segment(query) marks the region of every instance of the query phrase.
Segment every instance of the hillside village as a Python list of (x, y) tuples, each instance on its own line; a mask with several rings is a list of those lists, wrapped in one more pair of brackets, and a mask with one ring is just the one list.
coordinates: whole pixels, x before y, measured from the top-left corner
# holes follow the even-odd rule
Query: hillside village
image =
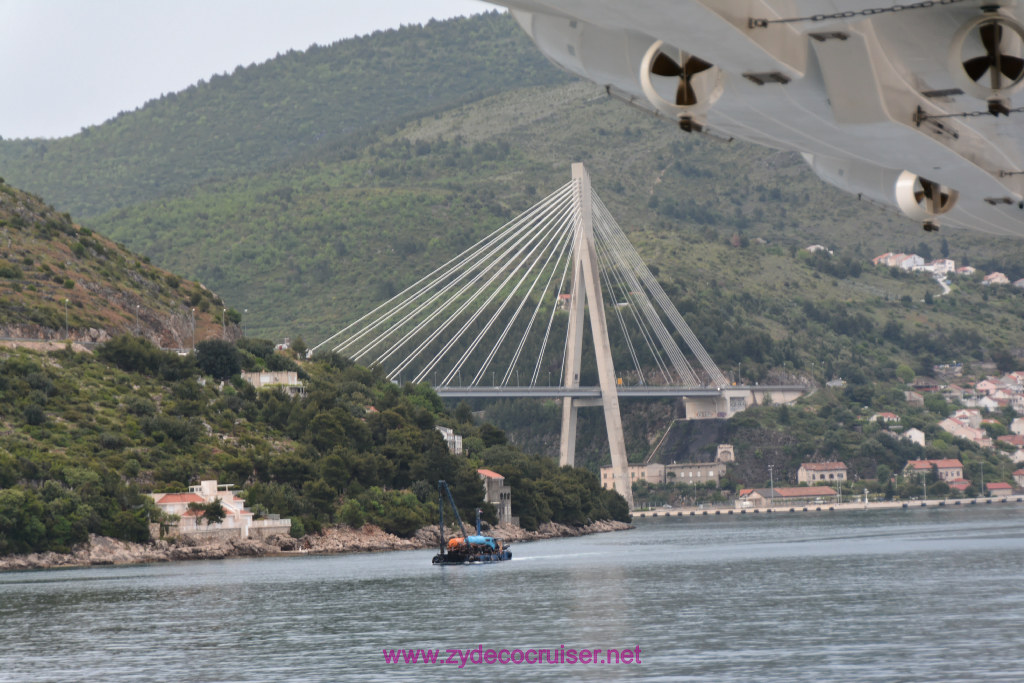
[(871, 262), (876, 266), (880, 265), (911, 272), (923, 272), (932, 274), (935, 279), (947, 285), (951, 284), (949, 278), (953, 276), (965, 278), (973, 278), (981, 275), (980, 283), (984, 285), (1011, 285), (1017, 288), (1024, 289), (1024, 278), (1011, 282), (1005, 274), (997, 271), (982, 275), (974, 267), (966, 265), (957, 268), (954, 260), (947, 258), (936, 259), (928, 262), (921, 256), (913, 254), (887, 252), (874, 258)]
[[(935, 425), (944, 432), (995, 454), (1003, 454), (1016, 466), (1024, 465), (1024, 371), (1016, 371), (998, 375), (990, 375), (976, 381), (958, 381), (916, 376), (903, 393), (907, 408), (923, 408), (927, 399), (934, 408), (937, 399), (951, 412)], [(958, 458), (909, 458), (898, 473), (893, 471), (886, 481), (872, 481), (874, 498), (891, 497), (900, 481), (925, 483), (928, 493), (949, 497), (1006, 496), (1024, 491), (1024, 466), (1009, 473), (1013, 482), (985, 480), (983, 467), (969, 470)], [(802, 462), (797, 473), (797, 487), (777, 476), (768, 488), (739, 488), (727, 503), (739, 509), (832, 504), (842, 502), (844, 484), (848, 491), (860, 492), (860, 485), (850, 490), (850, 485), (856, 478), (842, 461)], [(679, 484), (719, 487), (736, 459), (733, 444), (719, 444), (712, 462), (662, 464), (647, 462), (629, 465), (631, 481), (648, 490), (647, 502), (658, 500)], [(923, 452), (929, 444), (925, 430), (904, 425), (901, 415), (889, 410), (861, 416), (864, 426), (877, 425), (886, 436), (915, 444)], [(955, 380), (963, 377), (963, 365), (953, 363), (934, 366), (935, 376)], [(611, 488), (612, 468), (607, 466), (599, 470), (603, 488)], [(828, 384), (834, 388), (845, 388), (845, 382), (838, 380)]]

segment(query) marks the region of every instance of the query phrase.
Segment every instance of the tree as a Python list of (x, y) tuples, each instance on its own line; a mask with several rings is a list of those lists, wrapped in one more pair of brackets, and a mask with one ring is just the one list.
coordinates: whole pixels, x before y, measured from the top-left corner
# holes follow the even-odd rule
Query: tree
[(207, 528), (212, 524), (216, 524), (222, 522), (226, 519), (226, 513), (219, 497), (205, 504), (194, 502), (189, 503), (188, 509), (195, 512), (200, 513)]
[(202, 341), (196, 345), (196, 362), (200, 370), (204, 373), (220, 380), (227, 379), (241, 372), (241, 358), (237, 348), (232, 344), (223, 340), (212, 339)]

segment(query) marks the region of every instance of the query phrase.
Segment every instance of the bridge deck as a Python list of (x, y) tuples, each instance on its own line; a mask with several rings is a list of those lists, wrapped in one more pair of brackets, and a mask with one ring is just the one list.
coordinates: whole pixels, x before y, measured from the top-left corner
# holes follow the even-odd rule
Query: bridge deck
[[(571, 388), (552, 386), (513, 387), (444, 386), (435, 389), (440, 398), (596, 398), (601, 398), (600, 386)], [(737, 392), (750, 391), (761, 393), (792, 391), (805, 391), (807, 387), (800, 385), (750, 385), (715, 388), (666, 386), (618, 387), (618, 396), (623, 399), (634, 398), (663, 398), (712, 397), (719, 396), (726, 392)]]

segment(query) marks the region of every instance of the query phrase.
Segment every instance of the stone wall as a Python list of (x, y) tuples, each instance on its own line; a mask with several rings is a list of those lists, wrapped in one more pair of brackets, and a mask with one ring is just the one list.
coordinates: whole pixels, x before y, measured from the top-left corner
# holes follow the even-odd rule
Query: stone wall
[(259, 540), (265, 540), (276, 535), (289, 536), (291, 529), (291, 524), (290, 520), (256, 520), (249, 526), (249, 538)]

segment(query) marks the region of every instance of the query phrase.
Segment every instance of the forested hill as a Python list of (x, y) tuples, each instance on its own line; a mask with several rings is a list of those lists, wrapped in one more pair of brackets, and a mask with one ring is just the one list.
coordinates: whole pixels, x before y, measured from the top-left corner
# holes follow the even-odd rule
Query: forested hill
[(368, 131), (388, 128), (494, 94), (527, 86), (566, 82), (570, 78), (548, 63), (507, 14), (491, 13), (380, 32), (302, 51), (291, 51), (259, 65), (249, 65), (151, 101), (135, 111), (123, 113), (102, 125), (86, 127), (78, 135), (55, 140), (0, 140), (0, 172), (13, 184), (42, 196), (80, 219), (144, 200), (173, 195), (207, 181), (247, 175), (301, 156), (357, 144)]

